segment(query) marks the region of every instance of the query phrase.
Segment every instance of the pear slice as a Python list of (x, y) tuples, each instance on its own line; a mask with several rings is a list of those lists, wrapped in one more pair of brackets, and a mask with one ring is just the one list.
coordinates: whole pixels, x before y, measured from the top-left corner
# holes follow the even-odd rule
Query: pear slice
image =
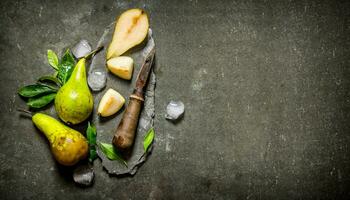
[(98, 110), (98, 114), (103, 117), (107, 117), (112, 115), (116, 113), (124, 105), (125, 101), (124, 97), (116, 91), (112, 89), (108, 89), (106, 93), (103, 96), (99, 104)]
[(133, 68), (133, 60), (131, 57), (123, 56), (118, 56), (120, 57), (115, 57), (108, 60), (107, 62), (107, 66), (110, 71), (121, 78), (128, 80), (130, 80), (132, 76)]
[(131, 48), (139, 44), (146, 38), (148, 31), (149, 26), (149, 22), (147, 14), (143, 10), (139, 9), (130, 9), (121, 14), (121, 15), (117, 21), (113, 35), (112, 42), (111, 42), (107, 51), (107, 60), (113, 57), (116, 57), (121, 55)]

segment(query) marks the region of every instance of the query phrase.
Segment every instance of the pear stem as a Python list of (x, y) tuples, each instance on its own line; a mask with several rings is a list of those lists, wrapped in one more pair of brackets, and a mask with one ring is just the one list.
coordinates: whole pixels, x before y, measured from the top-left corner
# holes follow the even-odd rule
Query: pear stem
[(98, 52), (103, 49), (103, 46), (99, 46), (101, 47), (98, 47), (90, 53), (87, 55), (83, 57), (86, 59), (88, 59), (89, 58)]
[(17, 109), (17, 111), (22, 112), (28, 114), (32, 116), (34, 115), (34, 113), (28, 110), (22, 109)]

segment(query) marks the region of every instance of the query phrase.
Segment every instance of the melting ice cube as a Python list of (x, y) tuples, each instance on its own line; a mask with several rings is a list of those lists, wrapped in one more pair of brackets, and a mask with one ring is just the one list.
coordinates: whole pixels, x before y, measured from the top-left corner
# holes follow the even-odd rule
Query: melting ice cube
[(103, 89), (106, 85), (107, 77), (106, 71), (103, 69), (98, 68), (96, 69), (95, 69), (89, 73), (88, 80), (88, 84), (90, 88), (94, 91), (99, 91)]
[(88, 42), (87, 40), (82, 40), (80, 41), (72, 48), (72, 52), (75, 57), (78, 58), (84, 57), (86, 55), (92, 51), (91, 47)]
[(93, 182), (94, 176), (94, 172), (93, 167), (89, 164), (82, 164), (84, 165), (80, 165), (74, 170), (73, 174), (73, 178), (76, 183), (87, 186), (91, 185)]
[(169, 104), (167, 106), (167, 113), (165, 117), (167, 119), (172, 120), (176, 120), (183, 115), (185, 107), (183, 103), (184, 102), (179, 101), (175, 101), (171, 100)]

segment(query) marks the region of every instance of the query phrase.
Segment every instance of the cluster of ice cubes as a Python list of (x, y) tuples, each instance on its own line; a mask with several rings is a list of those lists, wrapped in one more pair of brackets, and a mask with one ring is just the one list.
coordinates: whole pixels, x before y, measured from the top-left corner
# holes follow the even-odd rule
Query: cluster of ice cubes
[[(90, 88), (94, 91), (99, 91), (103, 89), (106, 85), (107, 78), (107, 74), (105, 69), (101, 67), (102, 68), (98, 68), (90, 70), (90, 72), (88, 76), (88, 84)], [(73, 55), (77, 58), (81, 58), (91, 53), (92, 49), (90, 45), (87, 40), (84, 39), (80, 41), (72, 48), (72, 51)]]

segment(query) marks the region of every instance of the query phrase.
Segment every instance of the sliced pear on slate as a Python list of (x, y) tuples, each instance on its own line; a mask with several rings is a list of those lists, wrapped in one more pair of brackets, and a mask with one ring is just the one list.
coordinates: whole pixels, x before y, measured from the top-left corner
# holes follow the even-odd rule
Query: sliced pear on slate
[(107, 60), (113, 57), (116, 57), (121, 55), (131, 48), (139, 44), (146, 38), (148, 31), (149, 26), (149, 22), (147, 14), (141, 9), (130, 9), (121, 14), (116, 23), (116, 24), (112, 40), (107, 51)]
[(125, 101), (124, 97), (116, 91), (112, 89), (108, 89), (101, 99), (98, 109), (98, 114), (103, 117), (107, 117), (112, 115), (119, 111), (122, 106), (124, 105)]
[(107, 66), (110, 71), (111, 72), (121, 78), (128, 80), (130, 80), (132, 76), (133, 68), (133, 59), (130, 57), (124, 56), (120, 56), (118, 57), (112, 58), (107, 61)]

